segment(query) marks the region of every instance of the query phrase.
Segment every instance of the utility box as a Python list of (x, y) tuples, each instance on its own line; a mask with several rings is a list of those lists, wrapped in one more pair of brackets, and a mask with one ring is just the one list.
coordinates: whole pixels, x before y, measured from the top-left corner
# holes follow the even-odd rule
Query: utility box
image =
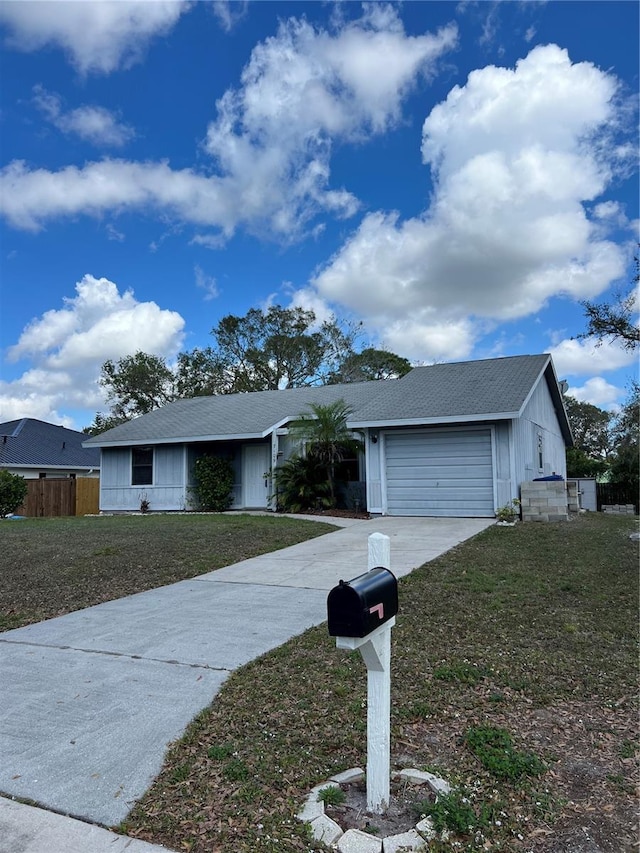
[(397, 579), (389, 569), (377, 567), (349, 581), (340, 580), (339, 584), (330, 591), (327, 601), (329, 636), (360, 637), (366, 636), (396, 615), (398, 611), (398, 590)]

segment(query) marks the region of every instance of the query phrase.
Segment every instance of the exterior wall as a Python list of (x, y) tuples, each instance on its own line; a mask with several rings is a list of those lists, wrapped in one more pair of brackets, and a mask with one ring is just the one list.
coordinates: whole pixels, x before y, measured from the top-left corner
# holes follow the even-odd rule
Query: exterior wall
[[(514, 475), (516, 484), (555, 474), (566, 477), (566, 451), (563, 437), (546, 381), (542, 378), (529, 401), (521, 418), (512, 421), (514, 456)], [(538, 463), (538, 437), (542, 439), (542, 467)]]
[(150, 510), (183, 510), (187, 507), (186, 452), (184, 445), (155, 446), (154, 458), (153, 485), (131, 485), (131, 448), (103, 448), (101, 456), (101, 471), (100, 510), (104, 512), (115, 511), (139, 511), (141, 499), (148, 499)]

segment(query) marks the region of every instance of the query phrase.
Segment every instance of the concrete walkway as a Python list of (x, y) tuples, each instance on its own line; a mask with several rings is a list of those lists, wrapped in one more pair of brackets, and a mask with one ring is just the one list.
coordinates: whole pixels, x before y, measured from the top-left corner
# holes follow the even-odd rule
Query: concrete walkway
[[(391, 537), (391, 569), (400, 577), (491, 525), (493, 519), (384, 518), (372, 520), (332, 519), (342, 530), (185, 581), (92, 607), (51, 620), (0, 634), (0, 791), (6, 795), (33, 800), (51, 810), (108, 826), (120, 823), (160, 770), (168, 743), (181, 735), (192, 718), (210, 703), (231, 671), (326, 619), (326, 594), (341, 578), (348, 579), (367, 570), (367, 536), (376, 531)], [(9, 800), (0, 800), (0, 853), (32, 853), (63, 848), (50, 845), (28, 846), (33, 833), (19, 846), (9, 832), (20, 810)], [(50, 819), (52, 829), (67, 818), (34, 809), (34, 825)], [(95, 838), (81, 850), (102, 851)]]

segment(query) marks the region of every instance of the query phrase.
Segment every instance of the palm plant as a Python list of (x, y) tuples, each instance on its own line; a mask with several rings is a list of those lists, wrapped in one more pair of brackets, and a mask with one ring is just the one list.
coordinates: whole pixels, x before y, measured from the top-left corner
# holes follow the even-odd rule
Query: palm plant
[(305, 445), (307, 458), (313, 459), (324, 469), (329, 487), (331, 506), (336, 506), (336, 466), (346, 458), (355, 455), (364, 448), (362, 440), (356, 437), (347, 425), (348, 419), (353, 410), (341, 399), (329, 404), (309, 404), (310, 414), (303, 413), (291, 426), (290, 435)]

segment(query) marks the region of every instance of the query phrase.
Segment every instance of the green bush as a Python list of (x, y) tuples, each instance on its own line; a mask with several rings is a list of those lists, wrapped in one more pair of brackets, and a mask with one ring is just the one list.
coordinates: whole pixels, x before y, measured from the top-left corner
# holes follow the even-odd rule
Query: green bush
[(325, 468), (315, 457), (292, 457), (281, 466), (276, 469), (275, 480), (277, 509), (286, 512), (298, 512), (308, 509), (327, 508), (331, 506), (331, 491)]
[(28, 487), (25, 478), (19, 475), (10, 473), (9, 471), (0, 470), (0, 518), (3, 518), (13, 513), (24, 501), (27, 495)]
[(206, 455), (197, 459), (195, 463), (195, 483), (194, 492), (200, 508), (206, 511), (223, 512), (231, 506), (233, 499), (232, 491), (234, 483), (234, 471), (230, 460), (222, 457)]

